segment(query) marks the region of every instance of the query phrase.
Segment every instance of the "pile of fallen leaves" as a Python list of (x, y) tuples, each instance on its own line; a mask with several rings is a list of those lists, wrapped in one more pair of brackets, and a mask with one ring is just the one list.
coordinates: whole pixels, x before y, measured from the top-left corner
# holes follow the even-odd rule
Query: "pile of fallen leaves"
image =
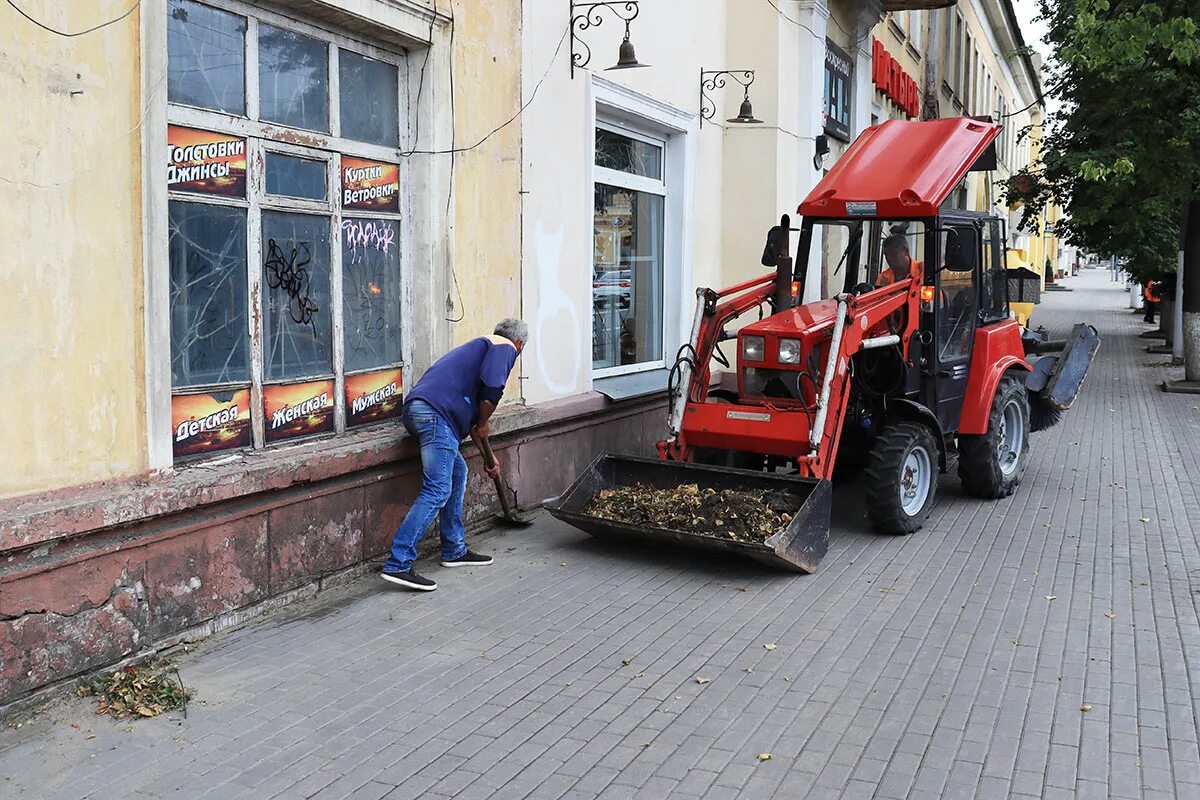
[(184, 687), (177, 670), (161, 665), (150, 665), (142, 667), (128, 666), (106, 676), (97, 678), (89, 685), (78, 687), (79, 696), (95, 696), (98, 701), (97, 714), (108, 714), (118, 718), (131, 717), (154, 717), (166, 712), (182, 708), (186, 711), (186, 704), (192, 693)]
[(786, 491), (744, 490), (701, 488), (694, 484), (685, 484), (669, 489), (660, 489), (644, 484), (635, 484), (631, 486), (601, 490), (586, 509), (585, 513), (601, 518), (641, 527), (655, 527), (684, 532), (706, 534), (741, 542), (760, 543), (788, 525), (800, 507), (800, 498)]

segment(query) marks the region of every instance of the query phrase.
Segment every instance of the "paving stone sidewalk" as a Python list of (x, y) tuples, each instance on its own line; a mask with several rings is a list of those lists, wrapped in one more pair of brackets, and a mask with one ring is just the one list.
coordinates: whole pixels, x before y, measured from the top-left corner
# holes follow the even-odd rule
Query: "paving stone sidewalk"
[(83, 701), (69, 700), (24, 728), (0, 736), (0, 798), (450, 798), (506, 800), (568, 798), (1200, 798), (1197, 702), (1200, 697), (1200, 629), (1195, 602), (1200, 586), (1200, 403), (1196, 397), (1163, 394), (1155, 384), (1167, 375), (1137, 336), (1145, 327), (1104, 271), (1085, 271), (1069, 293), (1048, 294), (1033, 319), (1061, 336), (1076, 319), (1097, 325), (1104, 342), (1083, 394), (1060, 427), (1034, 436), (1034, 455), (1019, 493), (998, 503), (967, 499), (953, 475), (941, 479), (942, 497), (926, 529), (906, 538), (870, 534), (856, 487), (838, 489), (831, 549), (817, 575), (795, 576), (687, 552), (607, 547), (547, 517), (526, 531), (491, 534), (476, 544), (497, 556), (495, 567), (454, 570), (427, 566), (441, 588), (428, 596), (391, 591), (372, 578), (221, 636), (180, 660), (182, 676), (198, 695), (186, 714), (128, 724), (95, 717)]

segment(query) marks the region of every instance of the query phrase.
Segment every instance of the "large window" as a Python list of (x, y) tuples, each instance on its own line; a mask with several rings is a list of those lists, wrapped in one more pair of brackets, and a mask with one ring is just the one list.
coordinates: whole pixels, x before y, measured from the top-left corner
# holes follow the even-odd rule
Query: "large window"
[(592, 274), (593, 324), (593, 369), (599, 376), (663, 365), (664, 356), (664, 241), (666, 186), (664, 176), (666, 143), (660, 140), (602, 126), (595, 131), (594, 237)]
[(223, 0), (212, 6), (193, 0), (168, 0), (168, 211), (174, 454), (177, 458), (328, 433), (395, 416), (402, 386), (402, 258), (406, 229), (401, 214), (401, 144), (405, 131), (405, 57), (284, 16)]

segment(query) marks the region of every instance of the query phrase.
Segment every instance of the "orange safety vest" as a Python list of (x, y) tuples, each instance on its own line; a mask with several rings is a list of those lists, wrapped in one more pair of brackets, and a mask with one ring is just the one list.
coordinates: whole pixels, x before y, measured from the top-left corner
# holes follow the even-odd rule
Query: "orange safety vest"
[(1157, 281), (1147, 281), (1144, 291), (1145, 299), (1149, 302), (1156, 303), (1160, 301), (1160, 296), (1157, 291)]
[[(879, 274), (876, 283), (877, 288), (893, 284), (897, 279), (892, 268), (888, 267)], [(923, 274), (923, 262), (910, 258), (910, 275), (915, 275), (919, 284), (921, 282)]]

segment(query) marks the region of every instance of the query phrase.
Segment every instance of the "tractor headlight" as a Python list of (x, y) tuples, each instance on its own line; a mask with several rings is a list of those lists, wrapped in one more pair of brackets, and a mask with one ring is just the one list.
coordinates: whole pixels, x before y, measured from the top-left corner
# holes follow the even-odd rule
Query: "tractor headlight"
[(747, 335), (742, 337), (742, 342), (741, 347), (742, 357), (745, 361), (756, 362), (761, 362), (764, 360), (765, 348), (765, 341), (763, 336), (751, 336)]
[(783, 364), (799, 364), (801, 359), (801, 341), (793, 339), (781, 339), (779, 343), (778, 354), (778, 363)]

